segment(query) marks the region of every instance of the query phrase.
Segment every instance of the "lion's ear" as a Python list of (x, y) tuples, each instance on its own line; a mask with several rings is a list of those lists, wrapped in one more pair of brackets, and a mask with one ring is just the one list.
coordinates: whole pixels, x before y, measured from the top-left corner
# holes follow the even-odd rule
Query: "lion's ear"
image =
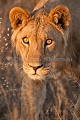
[(24, 25), (28, 22), (30, 16), (28, 12), (19, 7), (16, 7), (12, 8), (9, 14), (9, 18), (11, 23), (11, 25), (14, 30), (19, 27), (19, 26)]
[(69, 27), (70, 23), (71, 16), (69, 10), (66, 6), (60, 5), (50, 11), (49, 16), (54, 23), (56, 25), (60, 28), (65, 29), (65, 30)]

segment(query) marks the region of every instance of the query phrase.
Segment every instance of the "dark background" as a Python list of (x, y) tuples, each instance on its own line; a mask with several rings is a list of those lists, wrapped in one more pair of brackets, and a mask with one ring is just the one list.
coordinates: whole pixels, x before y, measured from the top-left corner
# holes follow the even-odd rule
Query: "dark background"
[[(14, 6), (18, 6), (23, 8), (31, 12), (39, 0), (0, 0), (0, 120), (17, 120), (15, 119), (14, 119), (14, 115), (17, 116), (14, 114), (14, 110), (16, 114), (17, 112), (17, 108), (20, 109), (20, 91), (21, 81), (19, 81), (18, 76), (15, 69), (14, 62), (16, 62), (14, 57), (11, 45), (11, 28), (9, 20), (9, 12)], [(80, 93), (80, 86), (77, 82), (70, 80), (71, 81), (65, 80), (64, 79), (64, 83), (66, 87), (65, 86), (65, 91), (67, 95), (65, 99), (64, 97), (65, 101), (67, 97), (69, 101), (71, 106), (72, 113), (73, 115), (73, 108), (75, 105), (78, 99), (78, 97)], [(52, 119), (48, 119), (47, 115), (46, 115), (44, 120), (54, 120)], [(48, 111), (47, 113), (50, 118), (50, 115)], [(49, 95), (50, 98), (53, 98), (51, 97), (53, 96)], [(12, 117), (11, 119), (9, 115), (13, 116)], [(68, 117), (71, 118), (68, 120), (72, 120), (72, 118)], [(57, 120), (59, 119), (54, 119)]]
[(0, 0), (0, 120), (9, 120), (9, 116), (7, 115), (11, 114), (12, 109), (11, 105), (16, 106), (11, 103), (15, 103), (15, 100), (18, 104), (19, 103), (19, 99), (18, 101), (19, 96), (20, 88), (19, 90), (20, 86), (20, 81), (18, 81), (17, 76), (16, 74), (14, 65), (15, 59), (13, 59), (13, 56), (11, 44), (11, 28), (9, 20), (9, 12), (14, 6), (18, 6), (23, 8), (29, 11), (30, 12), (32, 11), (34, 7), (37, 3), (40, 0)]

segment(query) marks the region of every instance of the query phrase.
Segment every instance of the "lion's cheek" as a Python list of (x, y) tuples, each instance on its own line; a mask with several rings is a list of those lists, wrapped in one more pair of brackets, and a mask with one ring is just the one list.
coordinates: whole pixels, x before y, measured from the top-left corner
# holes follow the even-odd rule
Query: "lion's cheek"
[[(26, 46), (22, 45), (23, 44), (19, 41), (17, 41), (16, 46), (16, 52), (17, 50), (19, 54), (23, 60), (26, 60), (28, 49)], [(18, 44), (18, 42), (19, 42), (19, 43)]]
[(30, 75), (34, 74), (34, 70), (31, 68), (27, 66), (23, 65), (23, 68), (24, 72)]
[(41, 76), (46, 76), (48, 74), (49, 70), (46, 68), (41, 68), (37, 70), (37, 74)]

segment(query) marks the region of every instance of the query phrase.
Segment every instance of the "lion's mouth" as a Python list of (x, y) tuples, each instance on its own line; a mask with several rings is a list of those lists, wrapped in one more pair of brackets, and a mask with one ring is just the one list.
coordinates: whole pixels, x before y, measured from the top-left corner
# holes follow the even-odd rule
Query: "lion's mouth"
[(45, 78), (48, 74), (49, 70), (46, 68), (40, 68), (36, 71), (35, 71), (29, 67), (30, 68), (26, 67), (23, 66), (23, 68), (25, 72), (26, 74), (27, 72), (27, 74), (31, 79), (38, 80), (45, 79)]
[(33, 73), (32, 75), (39, 75), (37, 73)]

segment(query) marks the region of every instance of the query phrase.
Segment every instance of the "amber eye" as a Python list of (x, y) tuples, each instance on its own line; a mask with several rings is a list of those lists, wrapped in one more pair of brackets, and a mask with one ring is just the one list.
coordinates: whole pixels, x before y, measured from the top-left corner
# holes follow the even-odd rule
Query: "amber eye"
[(53, 39), (52, 41), (52, 39), (47, 39), (45, 44), (48, 45), (52, 44)]
[(29, 44), (29, 39), (27, 37), (23, 37), (25, 38), (22, 38), (22, 43), (27, 44)]

